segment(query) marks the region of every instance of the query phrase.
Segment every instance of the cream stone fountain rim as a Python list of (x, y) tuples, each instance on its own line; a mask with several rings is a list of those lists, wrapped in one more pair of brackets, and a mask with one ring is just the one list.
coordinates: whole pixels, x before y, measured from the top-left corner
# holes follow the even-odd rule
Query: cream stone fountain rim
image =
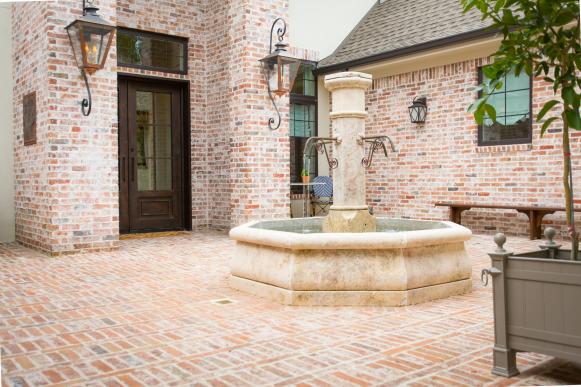
[(333, 203), (326, 218), (291, 219), (254, 221), (232, 229), (229, 236), (237, 242), (231, 265), (230, 285), (234, 288), (288, 305), (371, 305), (394, 306), (408, 305), (471, 291), (471, 263), (463, 243), (472, 237), (470, 230), (454, 223), (398, 219), (375, 218), (369, 212), (366, 200), (366, 184), (365, 169), (371, 161), (372, 152), (364, 159), (366, 141), (379, 141), (383, 136), (365, 137), (365, 91), (372, 83), (371, 75), (354, 72), (345, 72), (325, 76), (325, 86), (332, 92), (332, 107), (333, 137), (323, 139), (333, 146), (333, 157), (339, 161), (333, 169)]

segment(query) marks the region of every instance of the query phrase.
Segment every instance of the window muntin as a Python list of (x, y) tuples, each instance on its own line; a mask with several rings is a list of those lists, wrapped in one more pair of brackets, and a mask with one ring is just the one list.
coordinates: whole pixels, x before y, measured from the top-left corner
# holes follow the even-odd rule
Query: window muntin
[[(522, 73), (517, 77), (512, 71), (504, 77), (502, 88), (498, 89), (491, 93), (488, 103), (495, 107), (497, 117), (494, 123), (490, 117), (485, 116), (483, 124), (479, 126), (479, 145), (492, 145), (515, 144), (530, 143), (532, 139), (531, 96), (531, 79), (526, 73)], [(480, 78), (482, 82), (487, 80), (486, 75), (480, 70)]]
[(187, 39), (135, 30), (119, 29), (117, 33), (117, 49), (118, 65), (176, 73), (187, 73)]
[(315, 66), (311, 64), (302, 63), (295, 80), (291, 94), (315, 97), (316, 89), (316, 80), (313, 71)]
[[(316, 79), (313, 73), (314, 65), (303, 61), (290, 95), (290, 172), (291, 183), (297, 183), (302, 182), (301, 173), (304, 167), (304, 145), (309, 137), (317, 136), (317, 110), (316, 87)], [(317, 153), (314, 146), (307, 158), (309, 173), (311, 180), (317, 175)], [(294, 193), (302, 193), (302, 187), (292, 187), (291, 191)]]
[(290, 108), (290, 137), (310, 137), (315, 136), (316, 130), (316, 105), (309, 103), (291, 103)]

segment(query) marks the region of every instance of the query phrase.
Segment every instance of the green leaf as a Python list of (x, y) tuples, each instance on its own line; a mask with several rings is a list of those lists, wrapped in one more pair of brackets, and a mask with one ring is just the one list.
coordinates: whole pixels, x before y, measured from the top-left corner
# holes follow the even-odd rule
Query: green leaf
[(496, 121), (496, 112), (495, 107), (489, 104), (485, 104), (484, 107), (484, 109), (487, 115), (494, 121)]
[(503, 7), (506, 1), (507, 0), (497, 0), (494, 8), (495, 12), (499, 12)]
[(482, 70), (484, 74), (488, 79), (493, 80), (496, 78), (497, 74), (497, 70), (492, 66), (486, 66), (482, 68)]
[(558, 117), (551, 117), (544, 122), (541, 129), (541, 137), (543, 137), (547, 129), (554, 121), (558, 119)]
[(502, 16), (502, 22), (506, 25), (510, 26), (516, 24), (516, 20), (511, 10), (509, 9), (505, 9)]
[(570, 128), (572, 128), (576, 130), (581, 130), (581, 118), (579, 112), (579, 110), (575, 110), (567, 109), (565, 112), (566, 117)]
[(482, 109), (478, 109), (474, 112), (474, 116), (475, 120), (478, 124), (482, 124), (484, 119), (484, 112)]
[(556, 105), (560, 103), (559, 101), (555, 100), (549, 100), (551, 101), (546, 102), (541, 110), (538, 114), (536, 119), (538, 120), (536, 121), (541, 121), (546, 114)]
[(565, 11), (561, 11), (558, 15), (553, 23), (557, 26), (561, 26), (565, 25), (569, 23), (575, 19), (575, 15), (571, 12)]
[(573, 87), (570, 86), (565, 88), (562, 91), (562, 97), (565, 103), (566, 104), (572, 106), (575, 104), (576, 99), (576, 95), (575, 91)]

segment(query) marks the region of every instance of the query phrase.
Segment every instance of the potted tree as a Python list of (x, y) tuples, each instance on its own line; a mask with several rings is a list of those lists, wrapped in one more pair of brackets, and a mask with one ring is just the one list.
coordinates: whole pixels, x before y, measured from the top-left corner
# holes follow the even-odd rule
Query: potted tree
[(571, 163), (570, 130), (581, 130), (581, 120), (579, 112), (581, 79), (577, 76), (581, 69), (581, 53), (579, 41), (579, 0), (460, 0), (465, 11), (475, 8), (482, 13), (482, 18), (491, 20), (491, 27), (502, 32), (503, 39), (491, 65), (483, 69), (487, 80), (478, 86), (482, 96), (468, 108), (480, 124), (486, 119), (496, 121), (496, 110), (487, 102), (491, 91), (502, 88), (502, 78), (512, 70), (517, 77), (523, 70), (530, 76), (541, 76), (552, 85), (554, 93), (560, 96), (545, 103), (535, 118), (540, 122), (552, 111), (551, 117), (544, 120), (541, 129), (541, 137), (550, 126), (558, 123), (562, 124), (563, 181), (568, 231), (572, 241), (572, 250), (565, 250), (553, 241), (556, 231), (550, 227), (545, 230), (546, 240), (537, 251), (515, 254), (504, 249), (506, 238), (502, 233), (495, 236), (497, 248), (491, 255), (492, 267), (482, 271), (483, 283), (487, 283), (489, 276), (493, 278), (493, 293), (495, 342), (493, 350), (493, 374), (509, 377), (517, 374), (516, 351), (532, 351), (581, 362), (581, 309), (579, 302), (581, 298), (581, 263), (579, 259), (579, 233), (575, 230), (573, 199), (573, 181)]
[(308, 184), (310, 180), (309, 171), (305, 168), (303, 169), (302, 170), (301, 175), (303, 183), (304, 184)]
[[(496, 121), (495, 107), (487, 102), (493, 90), (502, 88), (502, 78), (512, 70), (517, 77), (523, 71), (530, 76), (542, 76), (545, 81), (551, 84), (555, 95), (560, 97), (547, 101), (537, 114), (536, 121), (543, 122), (540, 135), (543, 136), (549, 127), (558, 123), (562, 125), (563, 181), (567, 224), (572, 243), (571, 260), (577, 260), (579, 255), (579, 232), (575, 230), (573, 178), (571, 163), (570, 130), (581, 130), (580, 104), (581, 98), (579, 91), (581, 79), (577, 76), (581, 70), (581, 47), (579, 41), (579, 0), (460, 0), (465, 12), (475, 8), (482, 13), (482, 19), (491, 21), (490, 28), (502, 31), (503, 37), (499, 49), (493, 56), (494, 60), (492, 64), (482, 69), (486, 79), (478, 88), (482, 96), (469, 107), (469, 111), (474, 113), (475, 120), (481, 125), (485, 119)], [(551, 112), (552, 116), (542, 121)]]

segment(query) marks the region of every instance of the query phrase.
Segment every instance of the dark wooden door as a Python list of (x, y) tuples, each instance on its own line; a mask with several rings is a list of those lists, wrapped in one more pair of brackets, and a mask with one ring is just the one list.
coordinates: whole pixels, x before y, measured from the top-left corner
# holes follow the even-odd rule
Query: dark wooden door
[(120, 232), (154, 231), (184, 229), (183, 200), (184, 196), (183, 155), (183, 94), (180, 86), (155, 82), (128, 80), (119, 80), (119, 94), (120, 184)]

